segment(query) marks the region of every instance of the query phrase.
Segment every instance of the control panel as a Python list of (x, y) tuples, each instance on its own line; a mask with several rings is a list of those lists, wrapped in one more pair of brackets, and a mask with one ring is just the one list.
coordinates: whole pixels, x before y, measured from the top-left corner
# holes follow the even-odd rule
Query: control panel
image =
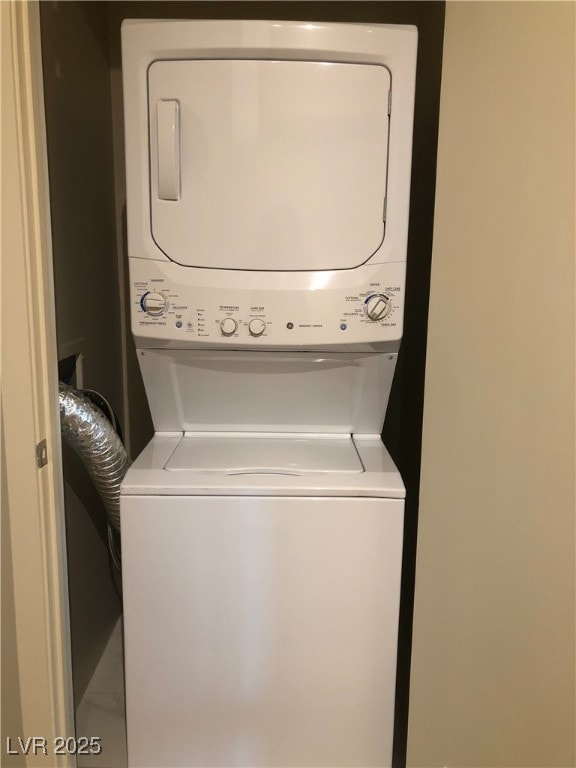
[[(281, 273), (239, 273), (235, 285), (226, 285), (219, 270), (197, 270), (193, 284), (176, 283), (175, 277), (189, 276), (190, 269), (171, 264), (159, 265), (134, 258), (131, 266), (132, 324), (139, 346), (182, 347), (225, 345), (229, 347), (300, 347), (370, 343), (399, 340), (402, 334), (403, 289), (405, 264), (401, 262), (363, 267), (365, 280), (356, 285), (350, 286), (350, 274), (339, 271), (307, 273), (282, 279)], [(257, 289), (254, 283), (266, 281), (270, 284)], [(205, 285), (197, 284), (202, 277)]]

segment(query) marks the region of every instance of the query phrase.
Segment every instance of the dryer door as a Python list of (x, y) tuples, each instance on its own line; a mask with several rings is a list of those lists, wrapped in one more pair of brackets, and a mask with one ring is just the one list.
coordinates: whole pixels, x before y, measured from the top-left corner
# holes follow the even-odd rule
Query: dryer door
[(367, 261), (383, 242), (387, 168), (390, 76), (388, 69), (379, 65), (295, 61), (247, 60), (154, 61), (149, 69), (150, 180), (151, 232), (156, 243), (169, 259), (186, 266), (263, 271), (324, 270), (353, 268)]

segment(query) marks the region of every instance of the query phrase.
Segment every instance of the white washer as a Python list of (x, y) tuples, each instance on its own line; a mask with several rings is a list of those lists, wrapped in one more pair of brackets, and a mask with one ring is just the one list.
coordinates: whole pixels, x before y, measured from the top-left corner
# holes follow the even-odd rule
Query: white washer
[(122, 516), (128, 744), (130, 766), (161, 768), (185, 766), (386, 766), (391, 762), (403, 522), (404, 487), (379, 437), (288, 435), (200, 435), (157, 435), (133, 466), (124, 485)]
[(121, 501), (128, 751), (129, 768), (387, 766), (391, 764), (404, 501), (403, 483), (380, 439), (402, 331), (417, 30), (407, 27), (279, 22), (128, 21), (123, 26), (123, 63), (126, 135), (128, 237), (132, 327), (156, 434), (124, 479)]

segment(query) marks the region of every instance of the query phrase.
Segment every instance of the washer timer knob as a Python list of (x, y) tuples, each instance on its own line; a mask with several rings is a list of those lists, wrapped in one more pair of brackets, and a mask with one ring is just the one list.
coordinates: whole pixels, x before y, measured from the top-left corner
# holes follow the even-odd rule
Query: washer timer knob
[(384, 319), (390, 310), (390, 301), (386, 296), (379, 294), (375, 294), (368, 297), (365, 302), (365, 308), (367, 316), (371, 321), (378, 321)]
[(254, 337), (258, 337), (262, 335), (266, 328), (266, 324), (263, 320), (259, 318), (255, 318), (250, 321), (248, 327), (250, 335)]
[(163, 294), (158, 292), (147, 292), (142, 297), (140, 303), (144, 312), (153, 317), (161, 316), (166, 310), (168, 306), (168, 302)]

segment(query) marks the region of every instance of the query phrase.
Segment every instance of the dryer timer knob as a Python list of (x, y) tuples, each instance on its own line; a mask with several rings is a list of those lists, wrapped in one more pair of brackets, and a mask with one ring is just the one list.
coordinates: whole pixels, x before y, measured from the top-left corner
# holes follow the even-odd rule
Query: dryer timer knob
[(378, 293), (367, 297), (365, 304), (366, 316), (372, 321), (378, 321), (384, 319), (390, 311), (390, 303), (389, 298)]
[(164, 295), (158, 292), (148, 292), (143, 295), (140, 302), (143, 310), (145, 312), (149, 315), (155, 317), (161, 316), (166, 311), (168, 304)]

